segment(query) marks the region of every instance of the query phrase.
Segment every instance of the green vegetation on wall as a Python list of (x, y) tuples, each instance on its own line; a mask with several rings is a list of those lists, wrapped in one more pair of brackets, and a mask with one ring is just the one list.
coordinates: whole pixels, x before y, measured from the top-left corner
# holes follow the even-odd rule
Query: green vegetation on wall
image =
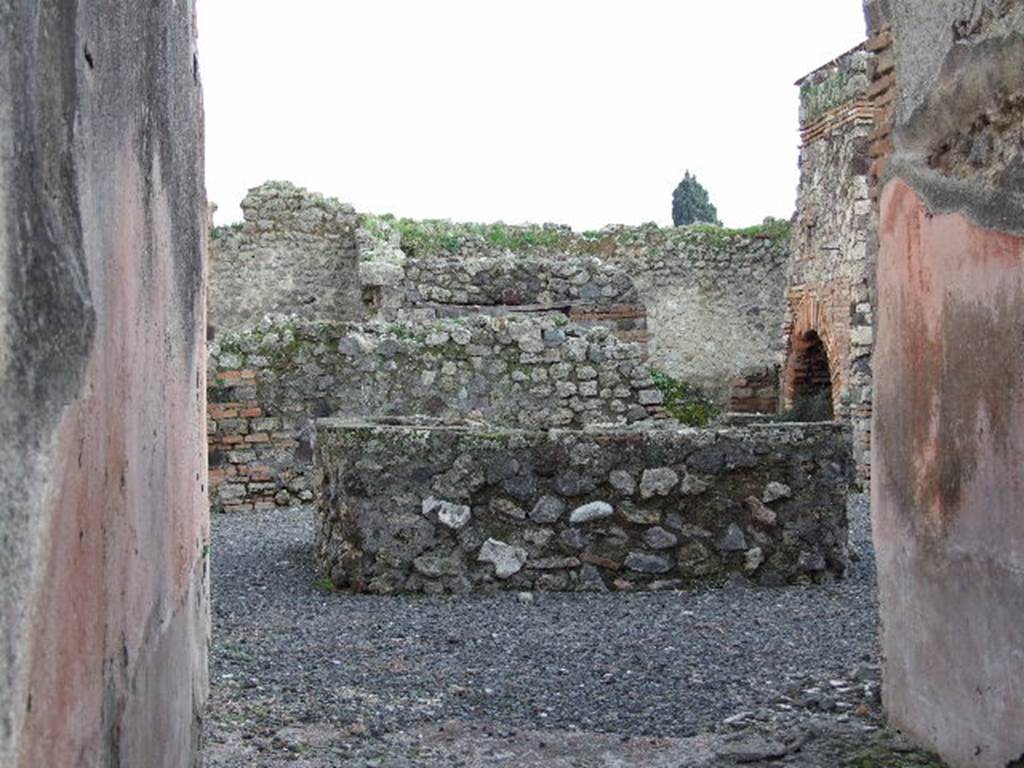
[(210, 240), (216, 240), (225, 239), (241, 232), (244, 222), (237, 222), (229, 224), (211, 227), (209, 232)]
[(691, 232), (703, 234), (707, 240), (716, 245), (724, 245), (737, 238), (754, 238), (785, 242), (789, 240), (791, 229), (791, 224), (789, 220), (768, 217), (762, 224), (749, 227), (736, 229), (723, 227), (718, 225), (702, 223), (693, 224), (686, 229)]
[(854, 96), (853, 79), (848, 73), (840, 72), (820, 82), (805, 81), (800, 88), (800, 96), (802, 108), (802, 120), (805, 125), (813, 122), (830, 110), (850, 100)]
[(652, 375), (655, 385), (664, 396), (663, 406), (673, 417), (686, 426), (704, 427), (721, 414), (721, 410), (704, 392), (700, 387), (686, 382), (680, 381), (661, 371), (653, 370)]
[(502, 222), (482, 224), (452, 222), (448, 220), (418, 220), (406, 218), (397, 218), (389, 214), (377, 216), (365, 214), (361, 216), (361, 226), (374, 237), (382, 236), (384, 227), (380, 223), (385, 222), (399, 232), (401, 240), (401, 248), (409, 257), (425, 257), (448, 254), (455, 255), (468, 243), (482, 243), (491, 247), (512, 252), (520, 252), (535, 249), (553, 249), (564, 245), (567, 231), (540, 225), (508, 225)]
[(606, 256), (632, 248), (649, 248), (653, 253), (678, 244), (708, 245), (718, 248), (734, 247), (741, 240), (762, 239), (785, 245), (790, 237), (790, 224), (788, 220), (768, 218), (761, 224), (739, 229), (727, 228), (715, 223), (702, 222), (680, 227), (664, 228), (652, 223), (636, 226), (574, 232), (570, 228), (539, 225), (508, 225), (500, 222), (483, 224), (453, 222), (446, 220), (417, 220), (384, 215), (361, 214), (360, 226), (371, 238), (383, 242), (395, 231), (399, 234), (401, 248), (405, 255), (414, 258), (458, 256), (468, 252), (479, 252), (481, 248), (513, 253), (541, 252), (545, 255), (581, 255)]

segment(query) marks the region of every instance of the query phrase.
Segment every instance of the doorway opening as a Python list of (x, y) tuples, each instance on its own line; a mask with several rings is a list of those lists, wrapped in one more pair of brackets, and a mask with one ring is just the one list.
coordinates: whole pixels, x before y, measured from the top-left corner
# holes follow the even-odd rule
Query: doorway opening
[(832, 420), (834, 416), (831, 367), (826, 347), (816, 330), (809, 330), (795, 337), (792, 355), (791, 380), (789, 396), (791, 416), (801, 421), (823, 421)]

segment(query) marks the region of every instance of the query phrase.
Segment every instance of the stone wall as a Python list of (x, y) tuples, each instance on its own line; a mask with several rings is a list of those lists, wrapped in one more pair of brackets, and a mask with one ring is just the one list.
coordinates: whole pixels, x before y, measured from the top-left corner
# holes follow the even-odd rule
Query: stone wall
[(185, 768), (195, 764), (205, 699), (208, 623), (206, 467), (202, 423), (205, 408), (204, 283), (206, 220), (202, 154), (202, 115), (193, 2), (172, 0), (60, 3), (21, 0), (2, 4), (0, 19), (0, 423), (0, 584), (0, 766), (23, 768), (79, 766)]
[[(774, 386), (784, 356), (779, 331), (783, 321), (785, 270), (789, 252), (783, 234), (789, 231), (783, 224), (760, 231), (727, 234), (720, 230), (696, 228), (667, 229), (649, 228), (612, 230), (613, 246), (602, 257), (627, 273), (637, 287), (646, 310), (651, 365), (676, 378), (702, 386), (713, 398), (738, 410), (777, 410), (778, 394)], [(753, 392), (748, 392), (752, 380), (764, 382)]]
[(308, 501), (313, 418), (339, 414), (362, 417), (421, 415), (440, 420), (471, 419), (481, 423), (527, 428), (574, 427), (597, 423), (627, 424), (657, 416), (663, 397), (649, 374), (641, 344), (622, 342), (604, 328), (583, 328), (567, 322), (564, 317), (516, 318), (479, 316), (429, 321), (352, 324), (269, 319), (245, 333), (223, 334), (209, 346), (209, 394), (210, 488), (214, 509), (241, 510)]
[(669, 589), (722, 580), (728, 574), (742, 574), (763, 584), (825, 582), (843, 573), (847, 565), (845, 500), (850, 448), (839, 425), (772, 425), (723, 430), (653, 429), (642, 431), (488, 431), (471, 428), (397, 427), (323, 420), (317, 432), (317, 465), (321, 480), (315, 553), (321, 570), (339, 587), (385, 594), (410, 591), (434, 593), (500, 589), (579, 590)]
[[(437, 260), (442, 264), (481, 262), (497, 259), (529, 260), (567, 265), (575, 259), (595, 258), (629, 277), (645, 310), (652, 365), (677, 378), (704, 386), (720, 401), (750, 410), (758, 404), (744, 394), (733, 397), (732, 390), (748, 388), (736, 379), (758, 378), (775, 381), (783, 360), (783, 344), (779, 334), (784, 312), (785, 269), (788, 258), (788, 225), (778, 222), (745, 230), (726, 230), (705, 225), (677, 228), (611, 226), (599, 231), (579, 233), (557, 225), (524, 226), (455, 224), (444, 221), (415, 221), (363, 215), (363, 255), (387, 262), (400, 250), (420, 262)], [(775, 403), (774, 391), (761, 394)]]
[(625, 272), (594, 257), (546, 257), (498, 255), (486, 258), (465, 258), (449, 257), (363, 260), (360, 271), (364, 304), (368, 314), (388, 319), (430, 319), (478, 314), (503, 315), (563, 315), (580, 324), (609, 326), (624, 340), (646, 342), (646, 312), (635, 286)]
[[(745, 230), (728, 230), (706, 225), (678, 228), (611, 226), (599, 231), (578, 233), (559, 225), (458, 224), (446, 221), (419, 221), (355, 213), (347, 206), (278, 181), (253, 189), (243, 203), (244, 224), (213, 229), (210, 272), (211, 324), (215, 331), (238, 330), (256, 323), (265, 315), (278, 313), (331, 321), (379, 317), (439, 317), (474, 313), (561, 312), (580, 324), (605, 324), (629, 340), (649, 340), (652, 364), (673, 377), (704, 387), (720, 402), (741, 410), (774, 409), (779, 396), (774, 385), (785, 351), (778, 333), (783, 321), (788, 225), (778, 222)], [(759, 382), (752, 395), (749, 381)]]
[(865, 482), (870, 475), (871, 357), (873, 338), (874, 262), (869, 258), (868, 239), (875, 226), (868, 179), (869, 163), (868, 150), (875, 124), (876, 107), (869, 98), (873, 57), (862, 45), (800, 80), (802, 144), (800, 155), (801, 174), (787, 281), (784, 335), (786, 342), (786, 364), (783, 374), (783, 408), (789, 408), (805, 388), (803, 358), (810, 343), (821, 344), (828, 360), (833, 414), (853, 425), (854, 454), (860, 476)]
[[(872, 35), (882, 49), (891, 24), (895, 77), (891, 162), (876, 161), (881, 183), (872, 501), (879, 574), (885, 707), (894, 725), (942, 755), (953, 767), (1006, 768), (1024, 763), (1024, 538), (1022, 450), (1024, 443), (1024, 226), (1022, 118), (1024, 99), (1024, 4), (1018, 0), (891, 0), (866, 4)], [(878, 89), (892, 90), (883, 74)]]
[(216, 228), (211, 231), (209, 274), (209, 320), (212, 335), (219, 332), (242, 329), (258, 323), (265, 315), (285, 313), (305, 318), (337, 321), (357, 319), (363, 315), (358, 269), (357, 216), (350, 206), (283, 182), (270, 182), (251, 190), (241, 203), (245, 221), (240, 225)]

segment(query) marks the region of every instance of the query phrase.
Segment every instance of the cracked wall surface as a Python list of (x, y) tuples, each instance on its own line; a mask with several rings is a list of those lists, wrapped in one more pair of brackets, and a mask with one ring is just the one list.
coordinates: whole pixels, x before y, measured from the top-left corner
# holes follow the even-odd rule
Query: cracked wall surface
[(167, 1), (78, 3), (0, 2), (0, 427), (5, 437), (0, 449), (0, 691), (0, 765), (32, 768), (43, 766), (193, 766), (206, 693), (207, 599), (204, 415), (205, 407), (204, 302), (205, 202), (202, 173), (202, 111), (192, 3)]
[(955, 765), (990, 768), (1018, 765), (1024, 754), (1024, 522), (1021, 511), (1024, 486), (1024, 174), (1020, 105), (1024, 91), (1024, 3), (1016, 0), (877, 0), (865, 4), (871, 34), (878, 40), (891, 36), (895, 73), (890, 146), (877, 153), (880, 214), (872, 504), (879, 573), (885, 704), (893, 723)]

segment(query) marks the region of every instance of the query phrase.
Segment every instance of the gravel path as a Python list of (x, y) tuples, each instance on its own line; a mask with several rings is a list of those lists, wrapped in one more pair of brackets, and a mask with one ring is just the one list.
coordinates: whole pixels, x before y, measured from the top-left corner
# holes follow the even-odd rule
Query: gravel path
[(323, 588), (311, 561), (312, 515), (309, 510), (215, 517), (212, 536), (213, 640), (207, 758), (208, 766), (520, 766), (723, 766), (737, 763), (831, 765), (808, 760), (840, 759), (842, 750), (881, 749), (895, 761), (869, 765), (934, 765), (897, 744), (878, 724), (877, 609), (866, 500), (856, 496), (851, 503), (851, 541), (862, 554), (845, 581), (828, 586), (776, 589), (737, 586), (695, 593), (557, 594), (385, 598), (329, 592)]

